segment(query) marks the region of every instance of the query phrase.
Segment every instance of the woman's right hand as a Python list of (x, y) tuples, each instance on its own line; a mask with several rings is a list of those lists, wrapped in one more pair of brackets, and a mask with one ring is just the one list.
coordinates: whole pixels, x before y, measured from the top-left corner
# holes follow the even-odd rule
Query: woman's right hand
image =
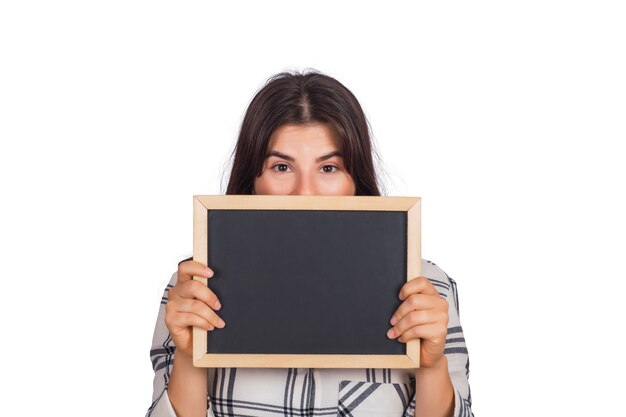
[(194, 275), (209, 278), (213, 277), (213, 272), (210, 268), (195, 261), (183, 261), (178, 265), (177, 284), (169, 290), (168, 302), (165, 307), (165, 322), (174, 343), (177, 351), (191, 357), (192, 353), (192, 327), (198, 327), (208, 331), (224, 327), (226, 323), (214, 312), (221, 308), (218, 298), (208, 287), (199, 282), (192, 279)]

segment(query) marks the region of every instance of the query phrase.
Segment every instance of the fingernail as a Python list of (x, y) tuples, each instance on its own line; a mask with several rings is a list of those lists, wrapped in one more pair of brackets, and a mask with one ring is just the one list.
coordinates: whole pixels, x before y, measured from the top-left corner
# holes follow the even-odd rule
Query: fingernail
[(206, 270), (206, 274), (208, 278), (211, 278), (213, 275), (214, 274), (212, 270), (207, 268)]
[(215, 310), (219, 310), (221, 307), (221, 305), (219, 301), (216, 301), (214, 305), (215, 309)]
[(391, 339), (393, 339), (395, 336), (395, 332), (393, 328), (391, 329), (387, 332), (387, 337)]
[(225, 323), (221, 318), (218, 323), (219, 327), (222, 328), (225, 326)]
[(396, 315), (392, 316), (391, 320), (390, 321), (391, 325), (395, 325), (397, 321), (396, 317), (394, 316)]

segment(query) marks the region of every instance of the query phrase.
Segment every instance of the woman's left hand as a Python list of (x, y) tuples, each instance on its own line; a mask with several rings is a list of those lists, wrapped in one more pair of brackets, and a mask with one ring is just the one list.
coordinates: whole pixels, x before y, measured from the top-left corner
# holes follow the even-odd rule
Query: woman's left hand
[(390, 322), (393, 327), (388, 331), (387, 336), (392, 339), (397, 339), (401, 342), (405, 343), (413, 339), (422, 339), (420, 346), (420, 367), (427, 368), (435, 367), (443, 356), (447, 334), (448, 320), (448, 302), (442, 298), (429, 280), (422, 275), (409, 281), (401, 288), (399, 296), (403, 301), (392, 317)]

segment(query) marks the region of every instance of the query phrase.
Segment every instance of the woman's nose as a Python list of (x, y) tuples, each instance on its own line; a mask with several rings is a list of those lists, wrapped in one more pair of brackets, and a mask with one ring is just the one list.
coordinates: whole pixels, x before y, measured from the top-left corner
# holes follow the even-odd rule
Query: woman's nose
[(303, 176), (299, 176), (292, 194), (297, 195), (315, 195), (314, 183), (313, 179), (305, 175), (301, 175)]

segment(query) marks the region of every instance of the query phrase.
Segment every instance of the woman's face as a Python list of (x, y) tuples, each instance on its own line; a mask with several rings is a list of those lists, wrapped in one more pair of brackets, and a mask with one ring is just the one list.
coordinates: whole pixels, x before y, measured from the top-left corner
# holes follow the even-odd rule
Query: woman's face
[(255, 179), (254, 188), (255, 194), (288, 195), (354, 195), (356, 191), (353, 179), (345, 170), (336, 132), (330, 125), (319, 123), (301, 125), (288, 124), (280, 127), (270, 137), (267, 154), (263, 164), (262, 174)]

